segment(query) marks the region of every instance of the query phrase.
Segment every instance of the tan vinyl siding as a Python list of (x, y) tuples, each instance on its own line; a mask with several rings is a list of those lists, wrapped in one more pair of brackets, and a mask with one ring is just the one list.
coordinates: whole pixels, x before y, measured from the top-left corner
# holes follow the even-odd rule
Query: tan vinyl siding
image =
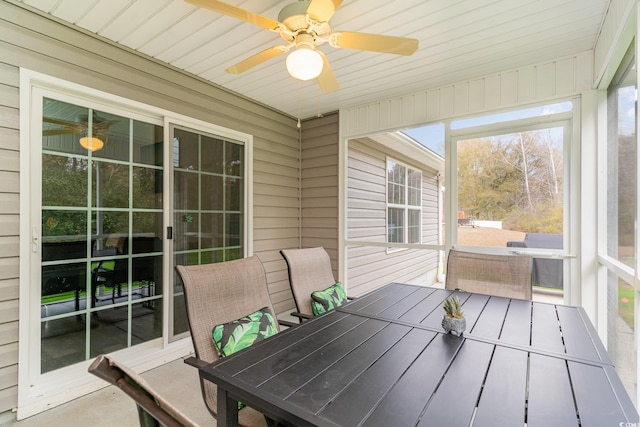
[[(368, 140), (349, 141), (349, 153), (347, 183), (347, 239), (366, 240), (380, 242), (386, 241), (386, 165), (385, 154), (381, 151), (379, 146)], [(351, 273), (352, 262), (349, 258), (349, 286), (353, 290), (355, 276)], [(381, 251), (377, 247), (376, 252)], [(349, 250), (350, 255), (353, 250)]]
[(423, 208), (422, 217), (422, 243), (429, 244), (438, 244), (438, 239), (439, 218), (438, 213), (438, 182), (435, 171), (429, 170), (423, 170), (423, 181), (422, 204)]
[(316, 118), (304, 121), (302, 134), (301, 173), (301, 248), (323, 246), (327, 251), (331, 259), (335, 277), (337, 278), (338, 239), (338, 143), (338, 113), (332, 113)]
[(265, 268), (272, 302), (277, 313), (290, 312), (294, 307), (285, 264), (279, 253), (280, 248), (297, 247), (299, 236), (298, 144), (297, 129), (293, 122), (293, 138), (281, 143), (267, 143), (261, 151), (254, 147), (254, 252), (258, 254)]
[(253, 135), (254, 153), (254, 251), (264, 263), (275, 308), (280, 313), (293, 306), (286, 276), (281, 267), (280, 248), (296, 246), (298, 241), (298, 132), (295, 119), (260, 105), (167, 66), (151, 58), (141, 56), (90, 34), (67, 26), (7, 2), (0, 2), (0, 272), (0, 402), (0, 412), (17, 406), (18, 320), (19, 208), (19, 67), (25, 68), (149, 105)]
[(4, 63), (0, 60), (0, 412), (14, 408), (17, 404), (18, 360), (18, 325), (19, 305), (18, 301), (19, 287), (19, 167), (19, 69), (15, 66)]
[[(436, 171), (418, 164), (413, 160), (389, 150), (368, 138), (349, 141), (347, 187), (347, 239), (377, 242), (386, 242), (386, 161), (387, 155), (421, 170), (423, 174), (423, 211), (422, 244), (437, 244), (438, 201)], [(436, 251), (416, 250), (402, 250), (386, 252), (382, 247), (350, 246), (347, 251), (347, 269), (349, 295), (357, 296), (390, 282), (412, 283), (429, 285), (433, 283), (437, 264), (437, 255)]]

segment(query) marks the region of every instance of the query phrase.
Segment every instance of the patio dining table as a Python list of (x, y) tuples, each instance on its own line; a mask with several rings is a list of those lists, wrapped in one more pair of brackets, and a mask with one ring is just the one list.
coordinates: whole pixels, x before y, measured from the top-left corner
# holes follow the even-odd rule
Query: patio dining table
[[(640, 425), (639, 416), (593, 326), (582, 308), (498, 297), (403, 284), (392, 283), (348, 303), (329, 313), (310, 320), (201, 369), (201, 375), (218, 385), (218, 426), (237, 426), (237, 400), (245, 403), (284, 425), (295, 426), (529, 426), (596, 427)], [(461, 337), (445, 334), (440, 324), (443, 300), (454, 292), (461, 298), (468, 328)]]

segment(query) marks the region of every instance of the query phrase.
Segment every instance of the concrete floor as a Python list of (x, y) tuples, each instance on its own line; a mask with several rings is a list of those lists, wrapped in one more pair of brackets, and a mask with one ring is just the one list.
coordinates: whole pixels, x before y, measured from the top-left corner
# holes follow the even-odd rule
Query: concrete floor
[[(115, 386), (109, 386), (100, 390), (47, 411), (20, 421), (10, 420), (0, 421), (0, 426), (7, 427), (56, 427), (60, 426), (69, 427), (131, 427), (139, 425), (135, 402)], [(200, 390), (197, 369), (186, 364), (180, 359), (141, 374), (150, 385), (187, 415), (195, 422), (202, 426), (216, 426), (216, 422), (205, 407)]]

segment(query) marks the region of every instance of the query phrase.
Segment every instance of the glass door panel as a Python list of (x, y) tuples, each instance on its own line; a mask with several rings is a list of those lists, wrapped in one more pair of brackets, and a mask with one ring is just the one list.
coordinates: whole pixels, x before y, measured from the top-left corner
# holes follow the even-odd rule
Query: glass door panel
[(108, 353), (161, 337), (162, 331), (162, 197), (162, 127), (152, 124), (52, 99), (45, 98), (43, 105), (42, 167), (41, 196), (42, 238), (40, 310), (41, 314), (41, 372), (44, 373), (92, 358), (101, 353)]
[[(175, 127), (172, 129), (173, 141), (173, 207), (174, 211), (173, 258), (174, 265), (195, 265), (227, 261), (245, 257), (244, 234), (244, 186), (245, 160), (244, 146), (240, 143), (209, 135), (194, 130)], [(173, 325), (172, 332), (175, 337), (188, 331), (182, 285), (174, 271), (173, 280)]]

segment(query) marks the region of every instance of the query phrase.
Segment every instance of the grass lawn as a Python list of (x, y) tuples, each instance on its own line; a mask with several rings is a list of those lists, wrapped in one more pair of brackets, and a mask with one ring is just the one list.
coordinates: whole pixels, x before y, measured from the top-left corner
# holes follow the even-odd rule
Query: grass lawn
[(635, 326), (634, 321), (634, 296), (635, 292), (633, 288), (626, 284), (620, 284), (618, 290), (618, 310), (619, 314), (622, 318), (628, 325), (633, 330)]
[[(63, 292), (42, 297), (41, 300), (41, 304), (48, 304), (58, 302), (71, 300), (75, 299), (75, 291), (71, 291), (67, 292)], [(131, 288), (132, 290), (140, 288), (143, 286), (143, 283), (136, 281), (131, 283)], [(81, 297), (86, 295), (86, 292), (84, 290), (79, 293)], [(111, 288), (111, 292), (115, 292), (115, 288)], [(123, 290), (127, 290), (126, 286), (123, 286)]]

